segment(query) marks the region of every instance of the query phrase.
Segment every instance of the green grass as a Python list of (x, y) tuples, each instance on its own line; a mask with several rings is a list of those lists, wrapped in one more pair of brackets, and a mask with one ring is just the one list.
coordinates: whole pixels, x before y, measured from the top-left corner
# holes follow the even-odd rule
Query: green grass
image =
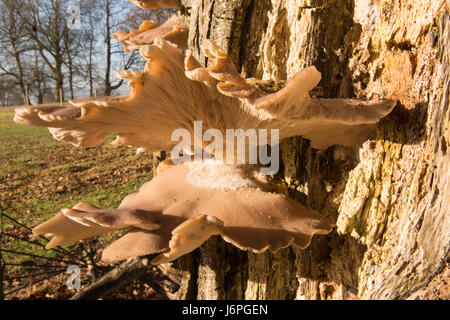
[[(31, 228), (54, 216), (62, 208), (69, 208), (82, 200), (103, 208), (116, 208), (127, 194), (137, 191), (142, 184), (151, 179), (152, 158), (146, 154), (135, 155), (135, 148), (112, 147), (109, 143), (114, 138), (111, 134), (102, 145), (88, 149), (77, 148), (71, 144), (54, 140), (47, 128), (33, 127), (15, 124), (12, 120), (14, 115), (14, 108), (0, 108), (0, 204), (6, 214), (18, 220)], [(3, 249), (18, 251), (49, 256), (58, 256), (55, 252), (42, 249), (34, 245), (4, 236), (1, 244)], [(3, 228), (5, 232), (33, 240), (30, 232), (16, 225), (7, 219), (3, 219)], [(21, 263), (30, 259), (30, 257), (14, 254), (7, 253), (3, 254), (6, 263)], [(67, 249), (72, 250), (75, 245), (70, 245)], [(103, 240), (107, 242), (112, 239), (107, 237)]]

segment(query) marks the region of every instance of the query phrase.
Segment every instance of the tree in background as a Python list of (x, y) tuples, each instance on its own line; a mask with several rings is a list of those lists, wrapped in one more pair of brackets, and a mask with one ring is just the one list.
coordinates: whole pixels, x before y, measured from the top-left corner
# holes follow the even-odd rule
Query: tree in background
[(99, 48), (96, 44), (96, 35), (97, 31), (96, 28), (102, 20), (98, 13), (100, 10), (99, 2), (95, 0), (85, 0), (81, 6), (81, 15), (83, 22), (81, 25), (81, 41), (79, 42), (81, 50), (78, 57), (80, 61), (80, 71), (84, 78), (87, 79), (89, 88), (89, 95), (92, 97), (95, 93), (95, 82), (97, 82), (96, 76), (97, 72), (96, 67), (97, 66), (96, 59), (100, 52)]
[(116, 41), (112, 41), (111, 37), (114, 32), (121, 29), (127, 29), (126, 22), (126, 18), (130, 17), (123, 9), (124, 5), (122, 0), (104, 0), (104, 5), (102, 8), (102, 16), (104, 17), (105, 53), (105, 62), (104, 85), (103, 91), (105, 96), (109, 96), (115, 90), (121, 87), (124, 80), (122, 79), (115, 81), (111, 79), (112, 65), (119, 69), (125, 70), (138, 66), (144, 62), (141, 57), (136, 51), (125, 53), (124, 52), (121, 45)]
[[(112, 76), (113, 69), (138, 69), (143, 67), (144, 61), (137, 52), (124, 53), (120, 44), (110, 37), (117, 30), (137, 29), (143, 20), (154, 20), (160, 23), (164, 22), (172, 13), (167, 10), (137, 10), (133, 4), (120, 0), (83, 0), (75, 2), (67, 0), (32, 0), (28, 1), (0, 0), (0, 58), (0, 79), (2, 88), (10, 88), (12, 81), (14, 90), (3, 98), (2, 105), (9, 105), (14, 100), (18, 103), (22, 103), (16, 99), (11, 100), (12, 92), (20, 91), (23, 102), (28, 95), (28, 104), (32, 101), (39, 104), (48, 102), (59, 101), (60, 96), (73, 99), (79, 96), (94, 95), (101, 89), (102, 94), (109, 95), (123, 86), (123, 80), (115, 80)], [(71, 28), (68, 24), (72, 16), (68, 8), (75, 4), (80, 8), (80, 28)], [(53, 92), (53, 99), (48, 97)]]
[(12, 0), (0, 0), (0, 36), (1, 54), (2, 58), (0, 64), (0, 75), (2, 83), (2, 88), (10, 88), (12, 79), (19, 88), (25, 102), (27, 95), (27, 86), (23, 60), (26, 53), (31, 50), (26, 31), (22, 26), (19, 13), (22, 7), (23, 2)]

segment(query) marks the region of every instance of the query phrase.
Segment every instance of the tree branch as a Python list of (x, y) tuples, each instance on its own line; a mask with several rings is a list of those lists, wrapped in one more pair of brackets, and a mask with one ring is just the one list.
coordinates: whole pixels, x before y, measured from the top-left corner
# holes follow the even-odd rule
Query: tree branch
[(135, 280), (145, 272), (154, 266), (149, 266), (149, 262), (156, 254), (143, 257), (137, 257), (129, 259), (118, 267), (114, 269), (82, 291), (79, 292), (69, 299), (72, 300), (92, 300), (99, 299), (119, 289)]

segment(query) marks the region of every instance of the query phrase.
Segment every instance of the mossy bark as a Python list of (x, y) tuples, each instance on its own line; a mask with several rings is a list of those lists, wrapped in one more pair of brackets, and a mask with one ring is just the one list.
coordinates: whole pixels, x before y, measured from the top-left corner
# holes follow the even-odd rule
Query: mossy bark
[(336, 146), (320, 152), (311, 148), (308, 141), (296, 136), (281, 143), (282, 174), (288, 184), (291, 197), (337, 221), (337, 228), (330, 235), (314, 237), (310, 247), (304, 250), (289, 248), (257, 255), (239, 250), (217, 237), (212, 238), (196, 251), (174, 263), (173, 267), (183, 269), (183, 283), (179, 298), (216, 299), (361, 299), (427, 297), (430, 280), (446, 266), (449, 238), (449, 121), (449, 19), (444, 0), (429, 4), (408, 0), (400, 3), (388, 1), (342, 0), (237, 0), (233, 1), (211, 0), (196, 1), (182, 0), (180, 12), (189, 26), (189, 46), (203, 64), (209, 63), (199, 50), (203, 39), (210, 39), (229, 53), (240, 70), (245, 76), (277, 82), (287, 79), (300, 69), (314, 64), (322, 74), (322, 80), (312, 94), (321, 97), (394, 98), (400, 101), (393, 113), (379, 123), (377, 140), (366, 142), (359, 151)]

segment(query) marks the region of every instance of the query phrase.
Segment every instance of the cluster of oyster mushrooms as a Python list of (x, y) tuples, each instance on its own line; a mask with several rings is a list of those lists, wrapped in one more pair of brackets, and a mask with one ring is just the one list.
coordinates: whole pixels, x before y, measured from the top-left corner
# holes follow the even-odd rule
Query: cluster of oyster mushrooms
[[(102, 143), (109, 132), (118, 133), (113, 145), (133, 146), (148, 152), (170, 150), (174, 144), (170, 137), (175, 129), (183, 128), (194, 134), (193, 121), (202, 121), (204, 130), (213, 128), (223, 132), (227, 129), (278, 129), (280, 139), (300, 135), (311, 140), (313, 148), (323, 149), (335, 144), (357, 146), (374, 135), (376, 122), (391, 111), (396, 102), (390, 100), (372, 101), (361, 101), (346, 99), (312, 99), (308, 93), (320, 82), (320, 73), (313, 67), (303, 69), (290, 79), (284, 88), (273, 94), (267, 94), (241, 77), (227, 54), (212, 42), (206, 40), (202, 45), (202, 50), (209, 59), (208, 67), (202, 66), (186, 48), (188, 29), (175, 15), (161, 26), (154, 22), (143, 22), (139, 30), (117, 32), (114, 36), (123, 44), (125, 50), (138, 50), (147, 61), (143, 71), (115, 71), (117, 77), (129, 80), (130, 93), (123, 96), (78, 99), (70, 102), (72, 106), (29, 106), (16, 109), (14, 121), (23, 124), (48, 127), (55, 139), (68, 141), (79, 147), (90, 147)], [(196, 161), (175, 165), (169, 158), (159, 166), (157, 175), (137, 192), (125, 197), (118, 209), (101, 209), (82, 201), (70, 209), (63, 209), (54, 217), (33, 229), (34, 234), (49, 234), (53, 236), (46, 248), (50, 248), (116, 230), (127, 229), (127, 233), (103, 250), (102, 260), (116, 261), (135, 256), (160, 253), (151, 263), (157, 264), (171, 261), (197, 248), (212, 235), (217, 235), (241, 249), (261, 253), (268, 249), (274, 251), (292, 245), (302, 248), (309, 246), (313, 234), (326, 234), (332, 230), (333, 223), (314, 210), (309, 209), (279, 192), (280, 179), (260, 173), (261, 166), (250, 164), (226, 164), (220, 159), (209, 161)], [(177, 1), (147, 1), (133, 1), (145, 9), (176, 6)]]

